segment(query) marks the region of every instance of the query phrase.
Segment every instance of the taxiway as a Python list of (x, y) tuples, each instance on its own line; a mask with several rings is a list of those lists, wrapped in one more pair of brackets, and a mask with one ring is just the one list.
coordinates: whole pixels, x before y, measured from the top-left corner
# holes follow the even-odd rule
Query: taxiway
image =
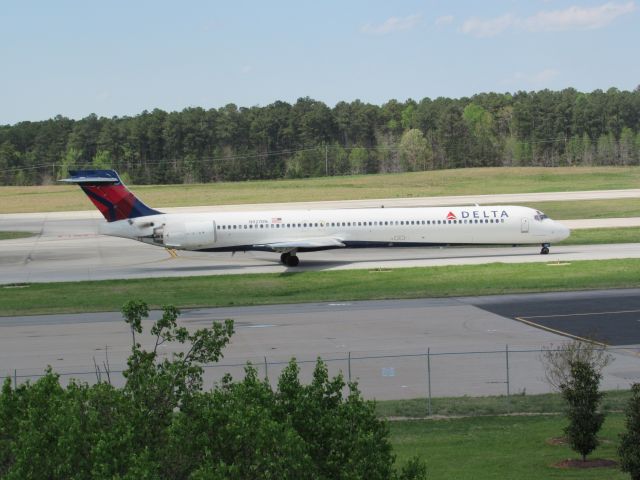
[[(427, 393), (427, 351), (430, 356), (432, 396), (485, 395), (505, 395), (507, 377), (511, 393), (540, 393), (549, 391), (540, 360), (540, 349), (568, 341), (566, 335), (583, 334), (585, 317), (601, 320), (590, 324), (592, 335), (613, 340), (611, 353), (616, 360), (604, 371), (603, 389), (628, 388), (631, 383), (640, 381), (640, 289), (457, 298), (325, 303), (185, 310), (179, 321), (191, 329), (209, 326), (213, 320), (235, 319), (236, 332), (219, 365), (206, 368), (208, 385), (230, 372), (235, 378), (242, 377), (245, 364), (249, 361), (274, 383), (283, 367), (293, 357), (300, 361), (303, 381), (309, 381), (316, 357), (320, 356), (327, 362), (332, 374), (339, 372), (357, 381), (366, 398), (384, 399), (425, 397)], [(46, 365), (50, 365), (66, 379), (71, 377), (89, 381), (96, 380), (94, 361), (103, 369), (108, 357), (113, 383), (121, 383), (131, 340), (130, 330), (117, 312), (0, 318), (0, 374), (15, 376), (18, 382), (41, 375)], [(540, 325), (518, 321), (519, 316), (539, 320)], [(148, 334), (141, 342), (149, 348), (154, 345)], [(553, 330), (546, 328), (553, 319), (562, 321)], [(163, 356), (176, 350), (163, 348)]]

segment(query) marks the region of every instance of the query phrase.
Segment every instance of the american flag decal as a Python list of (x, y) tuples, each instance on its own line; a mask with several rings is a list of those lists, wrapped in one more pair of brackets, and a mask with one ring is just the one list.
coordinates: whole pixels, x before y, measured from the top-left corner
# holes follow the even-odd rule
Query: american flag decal
[(272, 223), (280, 223), (282, 222), (282, 218), (278, 217), (273, 217), (272, 219)]

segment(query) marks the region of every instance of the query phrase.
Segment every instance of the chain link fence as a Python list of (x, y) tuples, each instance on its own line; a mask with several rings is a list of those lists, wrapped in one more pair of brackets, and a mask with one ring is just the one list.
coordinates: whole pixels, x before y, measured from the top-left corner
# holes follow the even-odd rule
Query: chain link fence
[[(503, 349), (484, 351), (467, 351), (451, 352), (428, 348), (423, 352), (404, 353), (382, 352), (350, 352), (320, 356), (300, 355), (295, 359), (300, 369), (301, 382), (307, 383), (311, 381), (317, 359), (321, 358), (327, 365), (330, 375), (342, 375), (346, 381), (356, 381), (364, 398), (382, 400), (420, 398), (502, 395), (506, 396), (552, 392), (545, 378), (544, 367), (542, 359), (545, 349), (516, 348), (505, 345)], [(252, 365), (275, 386), (280, 374), (292, 359), (273, 356), (268, 357), (226, 358), (216, 365), (205, 365), (205, 388), (211, 387), (229, 373), (234, 379), (242, 379), (247, 363)], [(613, 356), (613, 362), (604, 369), (601, 385), (602, 390), (628, 389), (632, 383), (640, 382), (640, 346), (607, 348), (606, 351)], [(123, 374), (126, 364), (110, 364), (106, 355), (102, 361), (96, 360), (93, 366), (68, 366), (54, 370), (60, 375), (63, 384), (73, 379), (86, 382), (107, 381), (116, 386), (122, 386), (125, 380)], [(29, 381), (35, 381), (45, 373), (31, 369), (15, 369), (4, 374), (12, 378), (14, 385)]]

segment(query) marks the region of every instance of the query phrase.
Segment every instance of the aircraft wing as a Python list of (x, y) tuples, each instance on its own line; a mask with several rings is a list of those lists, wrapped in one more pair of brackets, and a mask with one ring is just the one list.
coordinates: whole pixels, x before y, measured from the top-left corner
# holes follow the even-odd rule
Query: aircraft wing
[(340, 239), (333, 237), (317, 237), (315, 238), (308, 238), (275, 242), (271, 243), (252, 245), (256, 249), (279, 252), (288, 252), (297, 250), (304, 251), (320, 250), (345, 247), (345, 245)]

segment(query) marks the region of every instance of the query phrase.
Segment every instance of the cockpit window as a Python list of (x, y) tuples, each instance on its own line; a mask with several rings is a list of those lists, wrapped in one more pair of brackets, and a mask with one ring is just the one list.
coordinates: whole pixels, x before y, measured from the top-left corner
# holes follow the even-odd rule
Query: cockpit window
[(537, 221), (541, 221), (545, 219), (549, 218), (547, 215), (540, 211), (536, 211), (536, 216), (535, 214), (534, 219)]

